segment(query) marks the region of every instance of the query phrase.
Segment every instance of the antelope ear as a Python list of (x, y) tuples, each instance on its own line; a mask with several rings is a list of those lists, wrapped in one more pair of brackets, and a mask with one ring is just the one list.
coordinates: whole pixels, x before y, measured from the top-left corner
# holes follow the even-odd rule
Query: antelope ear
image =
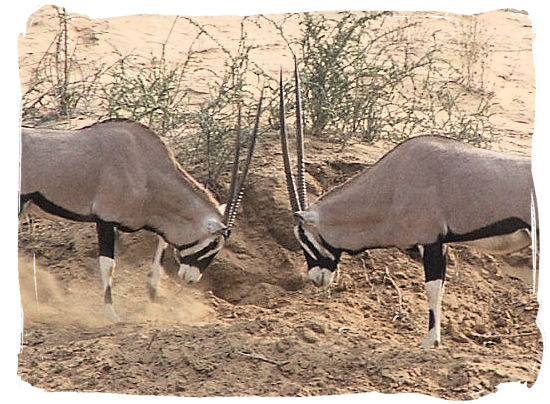
[(221, 224), (218, 220), (212, 219), (211, 219), (207, 221), (206, 226), (207, 230), (212, 234), (218, 234), (225, 230), (226, 226), (222, 223)]
[(317, 212), (307, 210), (305, 211), (298, 211), (294, 213), (294, 217), (300, 221), (301, 222), (307, 224), (317, 224), (319, 221), (319, 217)]
[(218, 209), (219, 211), (222, 216), (225, 215), (226, 207), (227, 209), (227, 204), (225, 203), (220, 205), (219, 204)]

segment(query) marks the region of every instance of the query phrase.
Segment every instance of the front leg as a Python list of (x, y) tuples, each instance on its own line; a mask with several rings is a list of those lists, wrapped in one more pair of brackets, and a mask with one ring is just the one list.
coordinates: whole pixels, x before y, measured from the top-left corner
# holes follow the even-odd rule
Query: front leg
[(162, 261), (169, 243), (167, 243), (159, 234), (157, 248), (154, 256), (148, 285), (149, 287), (149, 295), (151, 300), (153, 301), (156, 299), (159, 282), (161, 276), (163, 272), (162, 267)]
[(98, 236), (99, 250), (99, 268), (102, 281), (104, 296), (104, 308), (105, 314), (111, 321), (118, 322), (120, 319), (114, 309), (112, 297), (112, 278), (115, 267), (114, 253), (115, 239), (115, 229), (113, 225), (99, 220), (96, 224), (96, 228)]
[(441, 309), (447, 258), (447, 248), (441, 242), (431, 244), (422, 246), (424, 248), (419, 248), (422, 254), (425, 274), (425, 288), (428, 299), (429, 313), (429, 318), (428, 333), (421, 345), (422, 348), (427, 348), (436, 347), (440, 344), (441, 338)]

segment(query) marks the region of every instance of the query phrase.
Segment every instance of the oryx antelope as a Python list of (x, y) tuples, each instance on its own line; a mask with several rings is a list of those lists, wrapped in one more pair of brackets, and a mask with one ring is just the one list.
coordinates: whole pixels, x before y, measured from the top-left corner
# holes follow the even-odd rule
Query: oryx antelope
[(331, 283), (342, 253), (356, 254), (371, 248), (396, 247), (404, 249), (417, 248), (422, 256), (425, 274), (425, 286), (429, 307), (429, 331), (421, 346), (425, 348), (440, 345), (441, 306), (447, 259), (446, 243), (461, 242), (496, 252), (509, 252), (528, 246), (531, 242), (531, 226), (535, 227), (536, 209), (531, 171), (530, 159), (477, 148), (462, 142), (439, 136), (418, 136), (402, 142), (372, 166), (340, 186), (323, 195), (313, 204), (308, 206), (306, 193), (301, 108), (298, 71), (296, 67), (297, 152), (298, 156), (297, 191), (290, 165), (287, 142), (281, 72), (280, 87), (280, 110), (281, 138), (285, 170), (291, 205), (295, 216), (294, 232), (306, 258), (310, 279), (318, 286), (326, 286)]
[[(236, 150), (229, 199), (225, 208), (221, 207), (212, 195), (183, 170), (158, 136), (145, 126), (135, 122), (124, 120), (110, 120), (76, 130), (57, 130), (22, 128), (21, 182), (20, 187), (20, 210), (30, 201), (46, 212), (70, 220), (96, 223), (99, 248), (99, 268), (103, 286), (105, 309), (107, 316), (114, 320), (118, 320), (111, 294), (111, 282), (115, 264), (114, 249), (116, 228), (127, 233), (143, 229), (156, 233), (159, 237), (149, 282), (151, 297), (154, 297), (161, 272), (161, 257), (169, 244), (176, 248), (179, 265), (178, 276), (191, 283), (200, 279), (204, 270), (223, 246), (232, 229), (243, 191), (243, 185), (250, 163), (257, 135), (263, 94), (259, 101), (254, 127), (242, 173), (238, 179), (239, 146)], [(240, 132), (240, 113), (237, 133)]]

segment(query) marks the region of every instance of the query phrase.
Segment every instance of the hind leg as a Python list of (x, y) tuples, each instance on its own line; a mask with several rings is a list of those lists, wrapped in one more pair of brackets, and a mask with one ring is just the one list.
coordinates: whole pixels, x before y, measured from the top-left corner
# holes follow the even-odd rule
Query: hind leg
[(162, 267), (162, 260), (165, 254), (168, 244), (161, 236), (158, 236), (158, 242), (156, 251), (154, 256), (148, 285), (149, 287), (149, 293), (150, 299), (154, 301), (156, 298), (160, 278), (163, 272)]
[(115, 229), (113, 225), (100, 221), (98, 221), (96, 225), (99, 245), (99, 268), (103, 287), (104, 297), (104, 309), (106, 317), (115, 322), (121, 321), (114, 309), (112, 297), (112, 278), (115, 267), (114, 253), (115, 237)]
[(428, 299), (429, 315), (428, 334), (420, 346), (423, 348), (437, 347), (441, 341), (441, 310), (447, 259), (447, 248), (440, 242), (424, 246), (421, 250), (425, 273), (425, 288)]
[(20, 195), (19, 199), (19, 209), (18, 214), (20, 220), (22, 216), (26, 210), (31, 201), (31, 197), (28, 195)]
[(34, 222), (32, 217), (29, 213), (28, 208), (31, 203), (31, 198), (27, 195), (20, 195), (19, 205), (18, 218), (19, 223), (21, 223), (23, 218), (27, 222), (28, 228), (28, 233), (31, 237), (34, 232)]

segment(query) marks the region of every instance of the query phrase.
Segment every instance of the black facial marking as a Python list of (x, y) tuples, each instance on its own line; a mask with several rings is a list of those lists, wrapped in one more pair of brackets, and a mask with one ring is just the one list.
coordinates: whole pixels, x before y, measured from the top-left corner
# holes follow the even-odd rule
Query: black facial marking
[(196, 246), (198, 243), (199, 245), (200, 240), (197, 240), (193, 242), (188, 244), (178, 245), (177, 248), (178, 250), (182, 250), (190, 248)]
[(335, 259), (323, 256), (321, 252), (316, 248), (314, 244), (310, 242), (306, 235), (304, 230), (300, 224), (298, 227), (298, 235), (302, 243), (308, 247), (316, 257), (312, 257), (304, 248), (303, 252), (309, 269), (317, 266), (321, 268), (325, 268), (333, 272), (336, 270), (340, 259), (342, 250), (336, 249), (328, 244), (321, 236), (320, 239), (320, 244), (333, 255)]
[(207, 268), (215, 256), (217, 254), (213, 254), (201, 260), (199, 258), (219, 246), (220, 240), (216, 239), (210, 243), (202, 249), (195, 253), (180, 258), (180, 263), (184, 264), (198, 268), (200, 272)]
[(321, 254), (319, 252), (315, 247), (309, 240), (305, 234), (305, 232), (302, 227), (300, 224), (298, 227), (298, 234), (301, 242), (306, 245), (309, 249), (315, 256), (316, 257), (311, 257), (305, 250), (304, 253), (306, 256), (306, 260), (308, 256), (309, 257), (314, 260)]

